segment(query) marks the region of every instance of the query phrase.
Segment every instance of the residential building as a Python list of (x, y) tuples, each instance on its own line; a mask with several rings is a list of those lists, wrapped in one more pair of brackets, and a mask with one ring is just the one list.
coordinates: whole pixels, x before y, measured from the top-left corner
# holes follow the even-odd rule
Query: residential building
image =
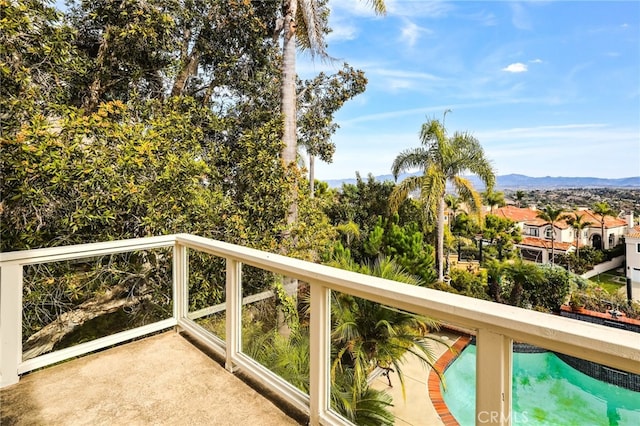
[(510, 205), (493, 210), (495, 215), (512, 220), (517, 224), (520, 229), (523, 238), (521, 243), (517, 244), (524, 258), (543, 263), (549, 262), (551, 254), (551, 242), (553, 234), (555, 255), (569, 253), (576, 250), (576, 240), (581, 247), (588, 246), (600, 248), (604, 242), (604, 249), (611, 248), (623, 242), (625, 234), (628, 228), (627, 224), (630, 219), (623, 219), (605, 215), (604, 222), (604, 239), (602, 235), (601, 216), (587, 209), (582, 209), (577, 212), (584, 215), (583, 221), (591, 223), (588, 227), (582, 230), (581, 234), (576, 239), (576, 232), (564, 219), (556, 221), (553, 228), (549, 222), (538, 217), (539, 211), (534, 207), (522, 208)]
[(640, 226), (635, 226), (629, 230), (625, 237), (626, 249), (626, 271), (627, 285), (630, 286), (631, 292), (630, 298), (640, 302)]

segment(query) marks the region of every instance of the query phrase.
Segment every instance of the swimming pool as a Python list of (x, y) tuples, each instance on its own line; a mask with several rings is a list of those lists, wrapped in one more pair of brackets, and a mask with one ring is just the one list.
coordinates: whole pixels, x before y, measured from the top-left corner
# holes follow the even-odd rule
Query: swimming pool
[[(568, 366), (553, 353), (513, 353), (513, 364), (512, 425), (594, 425), (636, 426), (640, 424), (640, 393), (596, 380)], [(445, 372), (446, 390), (442, 391), (443, 398), (449, 409), (461, 425), (475, 425), (475, 393), (476, 349), (475, 345), (469, 345)]]

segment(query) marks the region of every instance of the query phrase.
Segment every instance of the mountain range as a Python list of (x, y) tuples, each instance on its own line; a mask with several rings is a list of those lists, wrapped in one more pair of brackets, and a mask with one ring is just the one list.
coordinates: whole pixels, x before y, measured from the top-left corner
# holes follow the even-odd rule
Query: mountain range
[[(510, 174), (496, 176), (496, 189), (499, 190), (511, 189), (515, 190), (522, 189), (548, 189), (571, 188), (640, 188), (640, 176), (614, 179), (591, 177), (533, 177), (517, 174)], [(356, 184), (356, 178), (349, 179), (339, 179), (325, 180), (331, 188), (338, 188), (345, 184)], [(480, 190), (484, 189), (484, 184), (475, 176), (468, 176), (475, 187)], [(374, 178), (379, 181), (393, 181), (393, 176), (389, 174), (376, 176)], [(406, 178), (406, 177), (419, 175), (421, 172), (399, 175), (398, 182)], [(362, 178), (366, 180), (367, 176)]]

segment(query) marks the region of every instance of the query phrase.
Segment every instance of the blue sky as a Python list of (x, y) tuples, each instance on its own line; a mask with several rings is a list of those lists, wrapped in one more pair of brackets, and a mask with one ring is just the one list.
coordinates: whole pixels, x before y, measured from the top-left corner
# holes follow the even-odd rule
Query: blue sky
[(341, 126), (334, 136), (336, 151), (332, 164), (316, 162), (316, 178), (321, 179), (353, 178), (358, 170), (362, 176), (388, 174), (394, 158), (403, 149), (419, 146), (419, 126), (429, 118), (441, 118), (447, 108), (446, 125), (449, 131), (469, 131), (479, 139), (498, 174), (518, 173), (533, 176), (592, 176), (612, 178), (640, 175), (640, 1), (542, 1), (530, 2), (496, 1), (489, 2), (465, 1), (387, 0), (388, 14), (382, 17), (374, 16), (365, 0), (330, 0), (332, 33), (327, 39), (329, 55), (339, 60), (333, 65), (298, 54), (298, 72), (302, 78), (309, 78), (321, 71), (335, 70), (344, 61), (364, 71), (369, 81), (366, 92), (349, 102), (337, 113), (336, 121)]

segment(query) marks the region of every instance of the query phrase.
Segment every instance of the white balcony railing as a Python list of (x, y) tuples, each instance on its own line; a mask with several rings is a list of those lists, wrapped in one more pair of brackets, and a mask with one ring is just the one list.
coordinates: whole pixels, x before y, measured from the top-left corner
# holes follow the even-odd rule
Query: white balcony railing
[[(476, 418), (493, 420), (481, 424), (510, 424), (511, 404), (512, 341), (525, 342), (629, 372), (640, 374), (640, 338), (634, 333), (424, 288), (355, 273), (187, 234), (3, 253), (0, 254), (0, 388), (18, 382), (20, 374), (156, 331), (176, 326), (186, 331), (226, 358), (226, 368), (232, 371), (237, 367), (277, 392), (291, 403), (309, 414), (311, 424), (342, 424), (346, 422), (329, 408), (330, 377), (330, 291), (338, 291), (475, 330), (477, 334), (477, 361)], [(173, 246), (173, 313), (172, 318), (22, 361), (22, 314), (23, 266)], [(311, 288), (310, 359), (309, 395), (304, 394), (241, 352), (240, 345), (242, 299), (241, 294), (241, 264), (248, 265), (308, 282)], [(226, 342), (214, 337), (188, 317), (188, 250), (203, 252), (226, 259)]]

